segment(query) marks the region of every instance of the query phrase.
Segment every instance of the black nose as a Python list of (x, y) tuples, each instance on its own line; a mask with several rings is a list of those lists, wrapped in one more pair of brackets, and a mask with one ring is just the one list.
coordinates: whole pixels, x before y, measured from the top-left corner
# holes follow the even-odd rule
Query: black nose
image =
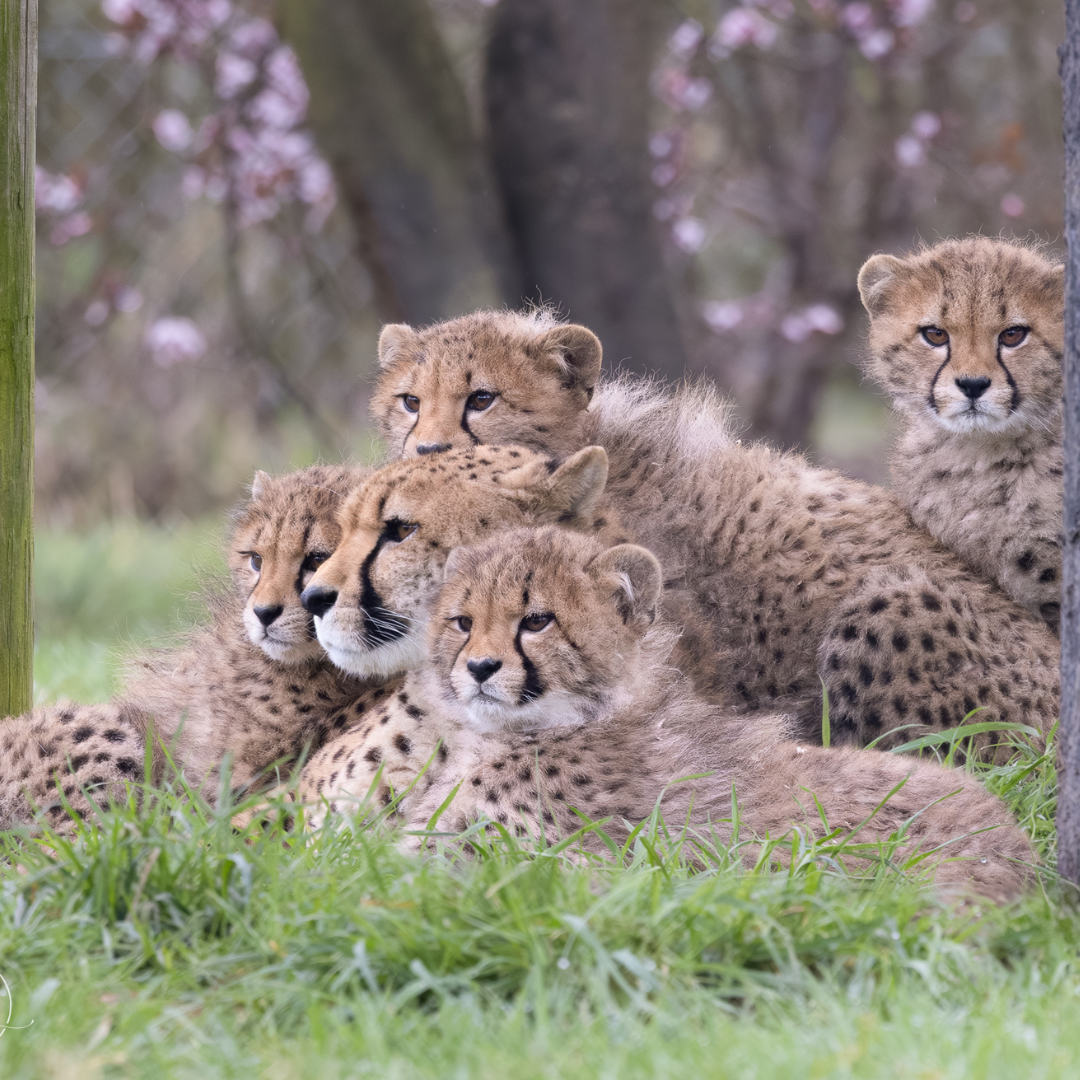
[(300, 599), (304, 608), (314, 616), (322, 617), (335, 603), (338, 596), (337, 590), (319, 585), (310, 585), (302, 593)]
[(991, 384), (991, 379), (982, 375), (981, 377), (964, 377), (956, 378), (955, 383), (969, 399), (973, 401), (980, 397)]
[(418, 455), (425, 455), (445, 451), (452, 449), (452, 443), (430, 443), (428, 444), (417, 444), (416, 451)]
[(264, 627), (268, 627), (272, 623), (280, 616), (283, 610), (283, 605), (272, 605), (254, 606), (253, 612)]
[(478, 660), (472, 659), (467, 662), (466, 666), (469, 671), (477, 682), (481, 684), (489, 678), (502, 667), (502, 662), (499, 660), (488, 658)]

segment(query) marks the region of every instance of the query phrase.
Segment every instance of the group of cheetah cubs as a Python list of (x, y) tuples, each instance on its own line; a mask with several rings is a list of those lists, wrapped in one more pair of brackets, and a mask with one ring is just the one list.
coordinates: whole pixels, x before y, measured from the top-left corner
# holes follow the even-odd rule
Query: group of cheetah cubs
[[(968, 774), (882, 751), (968, 719), (1020, 722), (1046, 735), (1058, 712), (1063, 296), (1062, 269), (1026, 247), (978, 238), (943, 243), (903, 259), (876, 255), (862, 268), (858, 284), (871, 320), (869, 373), (890, 392), (903, 425), (888, 492), (735, 437), (726, 406), (710, 388), (601, 378), (601, 344), (589, 330), (540, 313), (481, 312), (420, 330), (397, 324), (383, 329), (373, 409), (394, 459), (380, 469), (320, 465), (275, 479), (259, 473), (228, 539), (233, 590), (211, 603), (211, 621), (181, 648), (140, 655), (122, 695), (107, 706), (49, 705), (0, 725), (0, 827), (43, 813), (55, 825), (86, 815), (171, 755), (190, 783), (214, 795), (227, 768), (234, 789), (256, 789), (301, 766), (294, 793), (310, 805), (309, 823), (370, 800), (394, 806), (410, 828), (460, 831), (481, 820), (520, 836), (566, 837), (592, 819), (617, 836), (660, 806), (667, 820), (745, 839), (857, 827), (859, 842), (888, 838), (904, 826), (902, 853), (932, 852), (936, 882), (1004, 900), (1025, 888), (1035, 856), (1005, 807)], [(1004, 759), (1008, 744), (990, 732), (971, 740), (982, 756)], [(833, 749), (821, 748), (822, 687), (830, 705)]]

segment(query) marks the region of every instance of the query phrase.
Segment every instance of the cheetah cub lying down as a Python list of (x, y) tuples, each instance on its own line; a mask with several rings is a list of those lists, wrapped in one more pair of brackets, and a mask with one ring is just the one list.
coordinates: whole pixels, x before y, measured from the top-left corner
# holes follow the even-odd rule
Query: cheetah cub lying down
[[(335, 513), (343, 497), (368, 473), (365, 469), (317, 466), (276, 479), (257, 473), (251, 500), (237, 512), (226, 549), (233, 589), (211, 598), (211, 625), (197, 630), (181, 648), (139, 653), (129, 664), (130, 685), (111, 703), (87, 706), (66, 702), (40, 708), (0, 724), (0, 829), (30, 821), (35, 807), (45, 810), (51, 824), (71, 823), (59, 792), (80, 818), (124, 791), (124, 781), (143, 780), (147, 731), (171, 747), (174, 760), (195, 787), (214, 777), (226, 756), (231, 757), (233, 783), (240, 788), (258, 783), (272, 764), (296, 761), (306, 745), (317, 745), (390, 692), (377, 682), (356, 679), (331, 666), (317, 645), (310, 616), (299, 603), (299, 590), (339, 540)], [(212, 781), (205, 787), (208, 797), (216, 794)]]
[(903, 424), (892, 466), (893, 487), (916, 522), (1057, 631), (1060, 613), (1063, 476), (1062, 432), (1064, 267), (1021, 245), (983, 236), (943, 242), (904, 258), (875, 254), (859, 273), (860, 294), (870, 317), (868, 374), (888, 392)]
[[(398, 810), (411, 828), (421, 829), (452, 794), (437, 827), (457, 832), (484, 818), (520, 835), (566, 837), (582, 826), (580, 814), (594, 820), (613, 816), (604, 829), (618, 836), (660, 804), (669, 824), (711, 825), (726, 842), (732, 841), (731, 790), (739, 797), (741, 839), (781, 835), (794, 825), (818, 835), (828, 826), (857, 829), (858, 842), (883, 840), (905, 826), (901, 857), (927, 851), (938, 885), (960, 886), (1002, 900), (1022, 892), (1035, 856), (1003, 804), (963, 773), (875, 751), (827, 750), (782, 742), (787, 722), (779, 716), (746, 719), (702, 700), (668, 659), (674, 635), (657, 613), (663, 587), (660, 566), (650, 552), (628, 543), (611, 548), (567, 530), (545, 528), (506, 531), (473, 548), (454, 551), (429, 626), (429, 663), (408, 676), (402, 689), (367, 722), (326, 745), (301, 772), (300, 798), (321, 801), (312, 819), (353, 808), (374, 787), (382, 804), (404, 791)], [(676, 782), (707, 770), (708, 778)]]
[[(516, 442), (543, 454), (560, 455), (594, 443), (607, 450), (610, 480), (596, 513), (620, 518), (630, 538), (658, 554), (667, 583), (689, 591), (712, 627), (730, 689), (746, 709), (781, 707), (794, 713), (806, 738), (819, 737), (822, 680), (829, 691), (834, 739), (843, 743), (894, 746), (922, 734), (955, 726), (979, 706), (978, 720), (1018, 721), (1048, 732), (1058, 715), (1058, 644), (1045, 625), (967, 567), (913, 523), (894, 495), (759, 445), (743, 445), (732, 434), (727, 407), (707, 387), (683, 388), (667, 394), (647, 381), (600, 382), (601, 343), (584, 327), (558, 324), (550, 315), (481, 312), (419, 331), (399, 325), (385, 327), (380, 342), (380, 375), (372, 409), (393, 449), (428, 463), (481, 442)], [(979, 736), (982, 752), (992, 753), (998, 736)]]

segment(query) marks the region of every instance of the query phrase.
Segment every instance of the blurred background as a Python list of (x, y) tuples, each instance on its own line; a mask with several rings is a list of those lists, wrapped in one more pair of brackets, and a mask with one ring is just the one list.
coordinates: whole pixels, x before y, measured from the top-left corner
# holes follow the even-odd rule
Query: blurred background
[(867, 479), (884, 481), (889, 415), (856, 368), (864, 326), (854, 278), (865, 256), (973, 230), (1060, 242), (1062, 151), (1056, 47), (1063, 33), (1061, 4), (1034, 0), (271, 0), (41, 0), (38, 160), (37, 483), (39, 620), (83, 629), (116, 607), (116, 583), (103, 587), (110, 559), (167, 560), (239, 495), (256, 467), (274, 470), (377, 452), (366, 412), (381, 322), (440, 320), (473, 308), (546, 300), (601, 335), (608, 365), (675, 378), (707, 373), (736, 399), (747, 432)]

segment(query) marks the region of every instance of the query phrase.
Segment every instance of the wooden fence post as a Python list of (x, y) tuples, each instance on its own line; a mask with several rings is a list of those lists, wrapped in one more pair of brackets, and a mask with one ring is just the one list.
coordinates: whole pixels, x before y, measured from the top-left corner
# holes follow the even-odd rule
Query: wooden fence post
[(1068, 253), (1067, 257), (1065, 303), (1065, 435), (1063, 589), (1061, 631), (1061, 658), (1062, 694), (1060, 720), (1061, 756), (1058, 814), (1058, 867), (1064, 878), (1080, 886), (1080, 0), (1065, 0), (1066, 37), (1060, 51), (1064, 104), (1065, 180), (1065, 227)]
[(0, 717), (22, 713), (30, 707), (32, 692), (32, 579), (33, 531), (32, 519), (34, 350), (34, 180), (37, 90), (37, 0), (0, 0), (0, 269)]

